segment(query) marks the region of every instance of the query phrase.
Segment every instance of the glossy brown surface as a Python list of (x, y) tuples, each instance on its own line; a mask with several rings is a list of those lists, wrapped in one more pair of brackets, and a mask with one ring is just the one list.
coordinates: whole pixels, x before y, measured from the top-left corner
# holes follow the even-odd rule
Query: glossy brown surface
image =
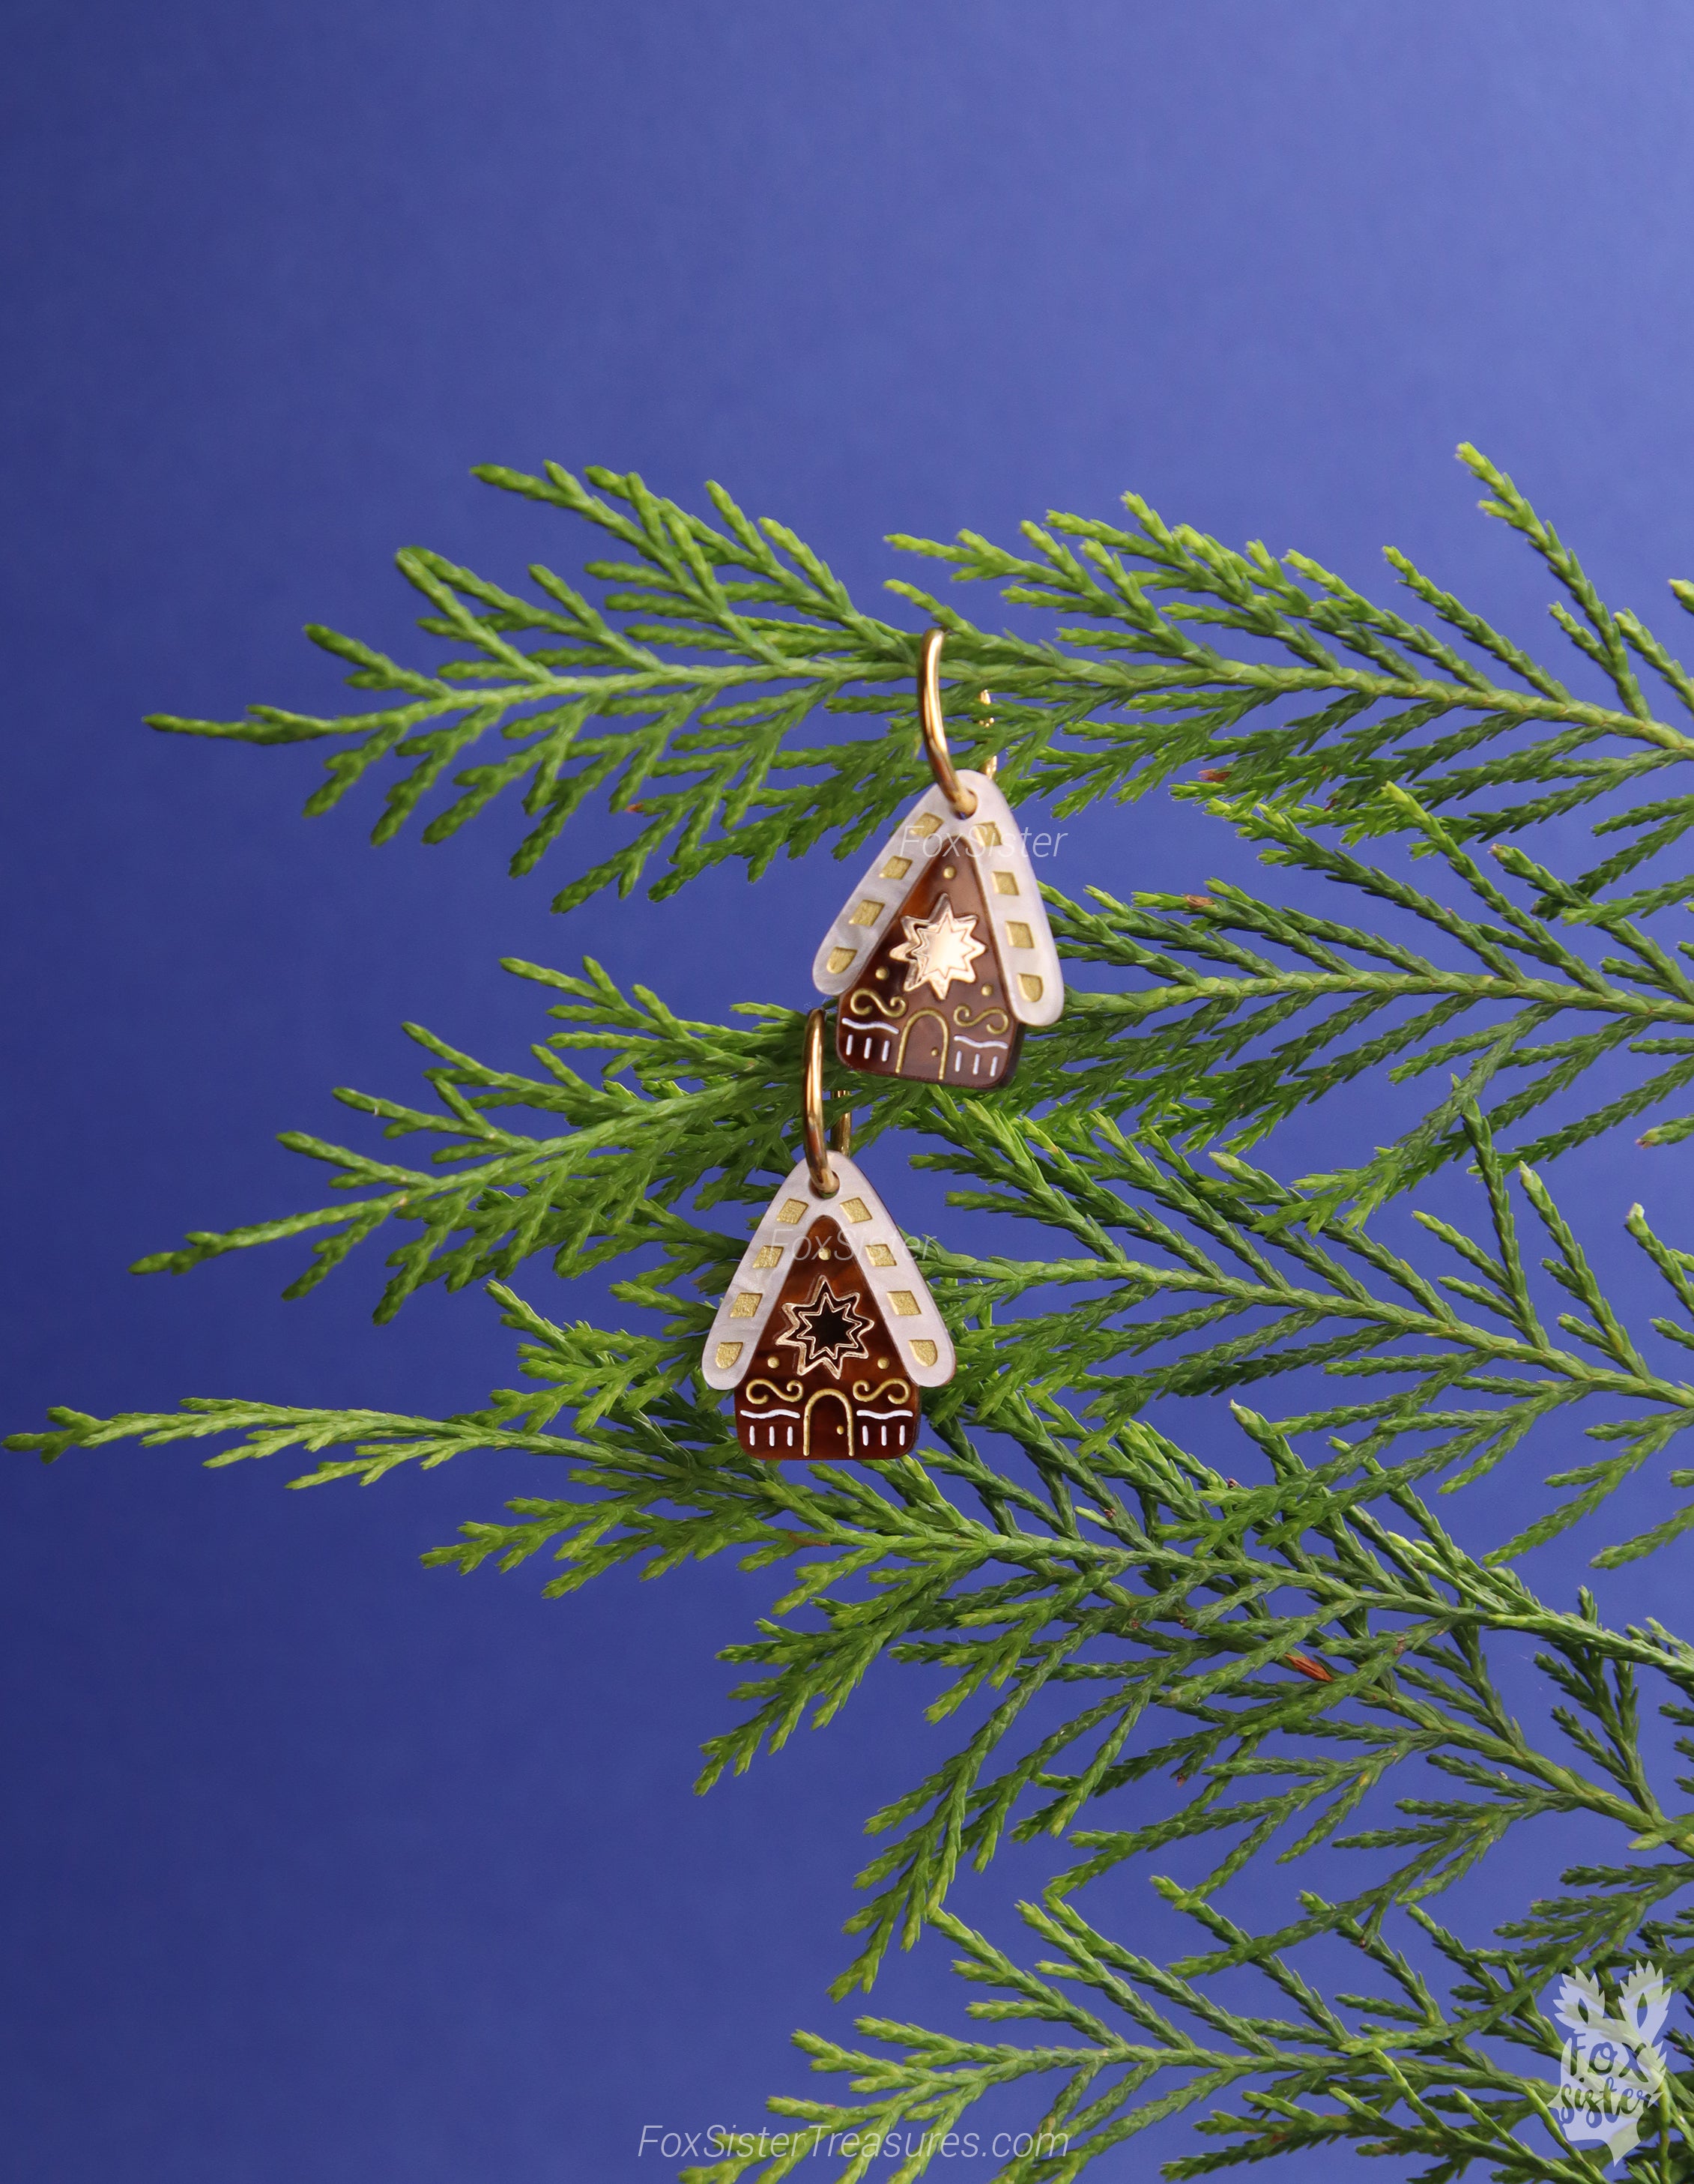
[(918, 1394), (900, 1363), (870, 1284), (835, 1219), (824, 1215), (814, 1219), (798, 1248), (754, 1342), (754, 1363), (735, 1392), (737, 1435), (747, 1453), (768, 1460), (876, 1461), (906, 1454), (915, 1446), (920, 1408)]
[(883, 872), (908, 889), (896, 914), (837, 1007), (837, 1056), (848, 1067), (873, 1074), (979, 1089), (1006, 1082), (1015, 1068), (1023, 1030), (1011, 1009), (1007, 984), (982, 891), (982, 876), (967, 835), (950, 833), (922, 842), (907, 838), (890, 865), (906, 862), (906, 872)]

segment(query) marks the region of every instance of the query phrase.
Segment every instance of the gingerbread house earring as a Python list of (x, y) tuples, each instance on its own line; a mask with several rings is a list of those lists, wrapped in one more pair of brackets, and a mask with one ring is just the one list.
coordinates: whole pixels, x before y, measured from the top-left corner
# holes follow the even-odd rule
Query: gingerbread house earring
[(836, 1047), (842, 1063), (870, 1074), (984, 1090), (1006, 1082), (1016, 1067), (1024, 1027), (1050, 1025), (1061, 1015), (1064, 996), (1061, 968), (1021, 829), (989, 773), (953, 767), (942, 720), (938, 666), (945, 632), (931, 628), (922, 640), (918, 676), (918, 716), (934, 783), (883, 842), (816, 952), (812, 976), (819, 992), (838, 997)]
[(920, 1390), (942, 1386), (954, 1376), (955, 1354), (949, 1334), (897, 1226), (847, 1150), (851, 1120), (844, 1118), (833, 1145), (827, 1145), (822, 1117), (823, 1010), (814, 1009), (807, 1020), (801, 1095), (805, 1152), (774, 1195), (716, 1312), (705, 1346), (702, 1378), (714, 1390), (734, 1390), (737, 1435), (744, 1450), (761, 1460), (890, 1460), (912, 1452), (920, 1424)]

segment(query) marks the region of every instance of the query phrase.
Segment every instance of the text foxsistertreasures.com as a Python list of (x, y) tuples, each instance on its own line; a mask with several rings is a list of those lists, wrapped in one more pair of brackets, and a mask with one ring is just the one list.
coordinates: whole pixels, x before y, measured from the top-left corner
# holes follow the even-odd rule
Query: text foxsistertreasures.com
[(1007, 2159), (1032, 2153), (1062, 2156), (1068, 2151), (1068, 2135), (1041, 2132), (927, 2131), (917, 2126), (833, 2131), (822, 2124), (784, 2131), (744, 2131), (718, 2125), (692, 2132), (647, 2124), (642, 2129), (637, 2155), (655, 2154), (664, 2161), (779, 2156), (908, 2159), (921, 2153), (942, 2159)]

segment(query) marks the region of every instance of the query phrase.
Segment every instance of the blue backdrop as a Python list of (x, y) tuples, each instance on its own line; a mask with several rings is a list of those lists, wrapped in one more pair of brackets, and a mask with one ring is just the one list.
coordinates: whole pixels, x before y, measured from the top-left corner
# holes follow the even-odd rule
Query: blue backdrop
[[(708, 475), (811, 538), (861, 592), (891, 571), (885, 532), (1009, 531), (1054, 504), (1107, 515), (1124, 486), (1227, 538), (1296, 544), (1369, 583), (1385, 539), (1534, 637), (1546, 588), (1450, 460), (1471, 437), (1535, 494), (1615, 599), (1662, 616), (1663, 577), (1690, 571), (1691, 24), (1665, 3), (1101, 5), (662, 3), (14, 4), (4, 89), (8, 714), (0, 1428), (34, 1425), (50, 1401), (103, 1412), (208, 1392), (449, 1410), (510, 1379), (510, 1346), (484, 1303), (430, 1292), (374, 1330), (376, 1268), (357, 1262), (302, 1304), (277, 1301), (299, 1258), (255, 1254), (171, 1283), (122, 1271), (176, 1236), (317, 1201), (319, 1180), (270, 1143), (281, 1128), (344, 1132), (332, 1084), (413, 1095), (410, 1017), (476, 1052), (521, 1059), (540, 1012), (495, 961), (597, 956), (700, 1013), (749, 996), (796, 1001), (842, 876), (829, 860), (554, 920), (547, 878), (506, 880), (512, 820), (491, 814), (451, 848), (368, 847), (373, 799), (304, 823), (317, 755), (209, 748), (149, 734), (141, 716), (332, 702), (335, 677), (296, 634), (313, 618), (404, 646), (411, 606), (391, 552), (421, 542), (499, 577), (582, 554), (569, 526), (471, 483), (472, 461), (613, 463), (683, 499)], [(276, 1466), (205, 1474), (187, 1451), (124, 1451), (2, 1469), (0, 2131), (8, 2175), (64, 2184), (447, 2184), (668, 2174), (639, 2132), (752, 2120), (768, 2091), (824, 2091), (784, 2043), (794, 2025), (847, 2026), (827, 2000), (867, 1814), (940, 1752), (896, 1676), (746, 1780), (694, 1801), (695, 1748), (730, 1713), (716, 1648), (744, 1635), (764, 1588), (722, 1569), (543, 1604), (538, 1576), (425, 1577), (415, 1556), (532, 1479), (510, 1465), (293, 1496)], [(1223, 854), (1200, 822), (1144, 808), (1091, 822), (1063, 885), (1197, 883)], [(1591, 1165), (1574, 1209), (1612, 1232), (1630, 1196), (1680, 1191), (1680, 1156), (1620, 1150)], [(878, 2008), (956, 2022), (944, 1950), (895, 1966)], [(1141, 1881), (1120, 1892), (1125, 1930), (1163, 1935)], [(1012, 1855), (967, 1912), (1045, 1869)], [(1669, 1573), (1632, 1578), (1631, 1594), (1678, 1616)]]

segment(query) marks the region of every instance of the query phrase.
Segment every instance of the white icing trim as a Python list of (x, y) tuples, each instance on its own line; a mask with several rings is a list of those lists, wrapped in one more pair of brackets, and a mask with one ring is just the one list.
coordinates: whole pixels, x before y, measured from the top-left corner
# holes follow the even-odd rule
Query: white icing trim
[[(817, 950), (813, 967), (814, 986), (825, 995), (839, 995), (852, 986), (872, 949), (879, 943), (912, 887), (924, 853), (923, 843), (950, 831), (974, 842), (977, 827), (992, 823), (1000, 833), (999, 845), (978, 850), (976, 868), (1016, 1017), (1028, 1026), (1044, 1027), (1058, 1020), (1064, 1001), (1063, 978), (1045, 907), (1017, 820), (1000, 790), (984, 774), (966, 769), (958, 779), (977, 795), (977, 808), (968, 820), (961, 818), (938, 784), (931, 787), (899, 822), (864, 872)], [(895, 855), (909, 857), (912, 868), (896, 880), (882, 878), (883, 868)], [(937, 833), (925, 838), (912, 836), (912, 823), (927, 816), (940, 821)], [(868, 925), (852, 924), (853, 914), (862, 902), (877, 902), (878, 915)], [(1031, 946), (1013, 947), (1007, 928), (1012, 921), (1028, 928)], [(1040, 999), (1029, 1001), (1020, 986), (1020, 972), (1041, 980)], [(1015, 895), (999, 893), (994, 876), (997, 871), (1009, 873), (1017, 884)], [(833, 951), (850, 949), (853, 959), (837, 972), (827, 967)]]
[[(860, 1271), (870, 1284), (904, 1372), (917, 1388), (939, 1387), (951, 1379), (956, 1366), (949, 1333), (898, 1228), (857, 1165), (838, 1150), (828, 1155), (839, 1186), (834, 1196), (825, 1200), (814, 1190), (805, 1161), (798, 1163), (773, 1196), (718, 1307), (705, 1348), (701, 1378), (714, 1390), (737, 1388), (754, 1365), (755, 1340), (769, 1318), (769, 1304), (790, 1270), (792, 1250), (819, 1215), (830, 1214), (849, 1240)], [(757, 1291), (761, 1301), (753, 1312), (738, 1319), (731, 1316), (738, 1294)], [(897, 1313), (889, 1300), (896, 1290), (908, 1292), (920, 1308), (915, 1315)], [(720, 1342), (738, 1342), (739, 1352), (733, 1364), (721, 1368), (715, 1362)], [(894, 1262), (889, 1267), (873, 1267), (866, 1254), (871, 1244), (883, 1245)], [(925, 1365), (911, 1346), (919, 1339), (936, 1345), (935, 1362)], [(755, 1266), (761, 1250), (780, 1246), (783, 1257), (773, 1268)], [(779, 1220), (783, 1206), (797, 1199), (805, 1206), (802, 1216), (789, 1223)], [(857, 1200), (869, 1216), (864, 1222), (850, 1219), (844, 1210), (847, 1201)]]

